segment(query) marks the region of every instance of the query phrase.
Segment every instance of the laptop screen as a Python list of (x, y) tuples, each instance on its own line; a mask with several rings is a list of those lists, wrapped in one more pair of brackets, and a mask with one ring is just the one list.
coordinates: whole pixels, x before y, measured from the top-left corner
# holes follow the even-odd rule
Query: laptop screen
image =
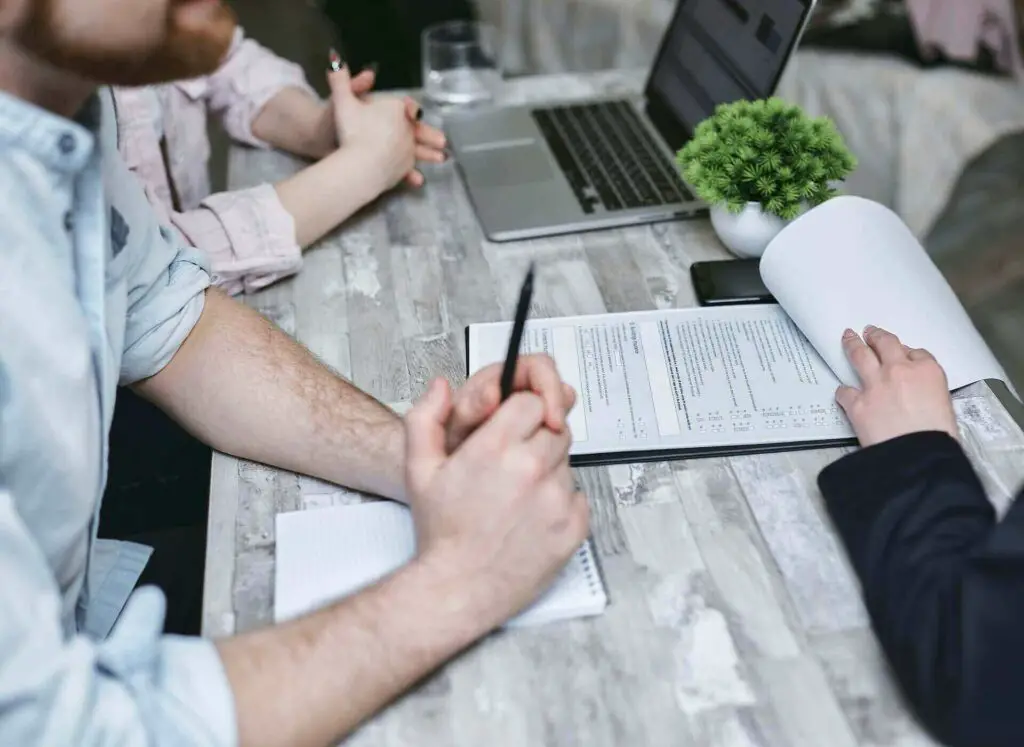
[(675, 14), (666, 32), (652, 69), (645, 92), (651, 117), (671, 147), (680, 147), (701, 121), (712, 114), (716, 105), (742, 99), (757, 99), (771, 96), (811, 9), (811, 0), (679, 0)]

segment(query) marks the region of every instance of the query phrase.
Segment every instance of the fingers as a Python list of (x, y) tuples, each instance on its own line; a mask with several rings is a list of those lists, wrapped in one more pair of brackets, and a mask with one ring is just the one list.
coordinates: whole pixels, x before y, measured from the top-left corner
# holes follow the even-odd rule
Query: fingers
[[(512, 384), (513, 391), (527, 391), (536, 394), (543, 400), (545, 407), (545, 425), (555, 431), (561, 432), (566, 427), (566, 414), (576, 403), (576, 394), (572, 387), (562, 382), (554, 362), (550, 356), (542, 354), (521, 355), (518, 359)], [(500, 395), (500, 380), (503, 364), (492, 364), (477, 372), (466, 385), (488, 390), (487, 401), (494, 402), (496, 408)]]
[(883, 365), (895, 363), (906, 359), (907, 355), (904, 351), (904, 347), (898, 338), (893, 334), (883, 329), (870, 325), (864, 329), (864, 340), (875, 352), (879, 360)]
[(917, 362), (923, 362), (928, 361), (933, 362), (937, 362), (930, 352), (924, 349), (918, 348), (908, 348), (907, 354), (910, 360)]
[(415, 169), (414, 169), (405, 176), (405, 181), (410, 187), (418, 189), (425, 184), (425, 178), (421, 172)]
[(835, 396), (836, 401), (849, 416), (850, 410), (855, 403), (861, 392), (855, 388), (846, 386), (842, 386), (837, 389)]
[(329, 58), (330, 66), (328, 72), (328, 80), (332, 94), (332, 98), (334, 95), (351, 97), (353, 95), (352, 86), (352, 79), (348, 67), (335, 50), (331, 49), (329, 53)]
[[(534, 392), (541, 397), (545, 405), (545, 423), (549, 429), (559, 432), (565, 430), (567, 412), (575, 402), (575, 393), (573, 392), (572, 401), (567, 404), (565, 389), (566, 385), (562, 381), (552, 358), (546, 355), (529, 355), (518, 358), (513, 382), (513, 390), (518, 391), (524, 390)], [(498, 375), (500, 380), (500, 370)]]
[(376, 71), (370, 67), (363, 70), (351, 80), (351, 90), (357, 96), (362, 96), (367, 94), (373, 89), (376, 79)]
[(423, 111), (419, 103), (410, 97), (405, 97), (404, 101), (407, 117), (411, 120), (409, 121), (417, 122), (421, 120), (423, 116)]
[(842, 339), (842, 345), (846, 356), (863, 383), (876, 377), (880, 368), (880, 362), (875, 352), (851, 329), (847, 329), (844, 333)]
[[(454, 450), (475, 430), (491, 417), (500, 405), (500, 390), (501, 364), (493, 364), (476, 372), (456, 393), (453, 410), (448, 426), (449, 451)], [(545, 407), (545, 425), (558, 433), (564, 430), (565, 414), (572, 409), (576, 402), (576, 394), (572, 387), (559, 380), (552, 360), (546, 356), (520, 356), (513, 385), (514, 391), (529, 391), (541, 397)]]
[(500, 404), (500, 392), (497, 380), (488, 367), (470, 378), (456, 393), (453, 411), (448, 424), (448, 443), (449, 451), (453, 450), (466, 440), (471, 433), (492, 416)]
[(434, 379), (424, 395), (405, 416), (406, 434), (406, 465), (411, 485), (422, 486), (429, 482), (433, 475), (443, 464), (447, 456), (446, 448), (445, 425), (452, 409), (451, 392), (445, 379)]
[(570, 412), (576, 404), (576, 391), (568, 384), (564, 383), (562, 384), (563, 394), (563, 401), (565, 405), (566, 412)]
[(505, 403), (500, 406), (492, 417), (475, 431), (468, 442), (487, 440), (491, 442), (491, 447), (503, 450), (508, 444), (524, 441), (532, 437), (544, 424), (544, 404), (540, 397), (528, 392), (519, 392), (512, 395)]
[(446, 137), (442, 131), (429, 125), (420, 122), (416, 127), (415, 135), (418, 144), (442, 151), (447, 145)]
[(426, 162), (441, 163), (445, 161), (446, 157), (443, 150), (438, 150), (434, 148), (422, 145), (417, 145), (415, 151), (415, 157), (417, 161)]
[[(536, 465), (539, 473), (536, 477), (545, 476), (563, 465), (568, 473), (568, 455), (571, 442), (567, 433), (556, 433), (547, 428), (540, 428), (525, 442), (522, 448), (522, 453)], [(571, 481), (571, 471), (568, 477)]]

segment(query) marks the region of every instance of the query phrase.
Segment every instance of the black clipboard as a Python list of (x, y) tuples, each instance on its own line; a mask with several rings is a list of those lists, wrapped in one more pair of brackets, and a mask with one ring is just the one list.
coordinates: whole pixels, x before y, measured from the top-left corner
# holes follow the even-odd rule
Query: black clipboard
[[(661, 461), (677, 461), (693, 459), (774, 453), (855, 446), (858, 442), (854, 436), (849, 438), (786, 442), (779, 443), (680, 448), (650, 449), (623, 452), (576, 454), (570, 455), (570, 465), (574, 467), (596, 466)], [(470, 377), (469, 362), (469, 324), (464, 329), (465, 367), (466, 377)]]

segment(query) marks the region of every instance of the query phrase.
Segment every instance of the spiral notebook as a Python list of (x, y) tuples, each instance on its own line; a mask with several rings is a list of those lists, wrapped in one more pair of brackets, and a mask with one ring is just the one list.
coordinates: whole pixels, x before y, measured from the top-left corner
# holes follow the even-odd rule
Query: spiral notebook
[[(296, 617), (360, 591), (408, 563), (415, 555), (415, 531), (410, 511), (404, 506), (387, 500), (278, 514), (276, 521), (275, 621), (279, 622)], [(608, 599), (589, 540), (580, 548), (550, 588), (531, 606), (507, 623), (506, 627), (532, 626), (565, 619), (600, 615), (607, 606)]]

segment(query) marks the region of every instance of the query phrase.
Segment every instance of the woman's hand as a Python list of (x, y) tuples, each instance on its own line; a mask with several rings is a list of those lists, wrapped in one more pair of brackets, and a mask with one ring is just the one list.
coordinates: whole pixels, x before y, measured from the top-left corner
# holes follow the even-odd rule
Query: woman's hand
[(339, 70), (330, 72), (329, 78), (332, 94), (332, 110), (338, 139), (342, 146), (360, 149), (371, 156), (371, 161), (378, 166), (373, 176), (380, 179), (379, 191), (383, 192), (393, 187), (403, 180), (416, 188), (424, 183), (423, 175), (415, 168), (416, 161), (440, 162), (444, 160), (445, 139), (440, 131), (421, 122), (419, 105), (411, 99), (388, 96), (362, 97), (356, 92), (347, 68), (343, 66)]
[(944, 371), (931, 354), (922, 349), (912, 349), (906, 346), (893, 334), (877, 327), (870, 326), (865, 329), (863, 339), (851, 330), (847, 330), (842, 339), (844, 350), (862, 383), (861, 389), (843, 386), (837, 390), (836, 399), (847, 415), (862, 446), (869, 446), (915, 432), (942, 431), (957, 439), (958, 430)]
[[(318, 159), (325, 157), (337, 149), (340, 145), (337, 128), (335, 112), (331, 102), (321, 103), (321, 111), (318, 117), (312, 142), (316, 144), (311, 154)], [(351, 90), (358, 97), (365, 97), (369, 95), (376, 83), (376, 73), (374, 69), (368, 67), (351, 79)]]

